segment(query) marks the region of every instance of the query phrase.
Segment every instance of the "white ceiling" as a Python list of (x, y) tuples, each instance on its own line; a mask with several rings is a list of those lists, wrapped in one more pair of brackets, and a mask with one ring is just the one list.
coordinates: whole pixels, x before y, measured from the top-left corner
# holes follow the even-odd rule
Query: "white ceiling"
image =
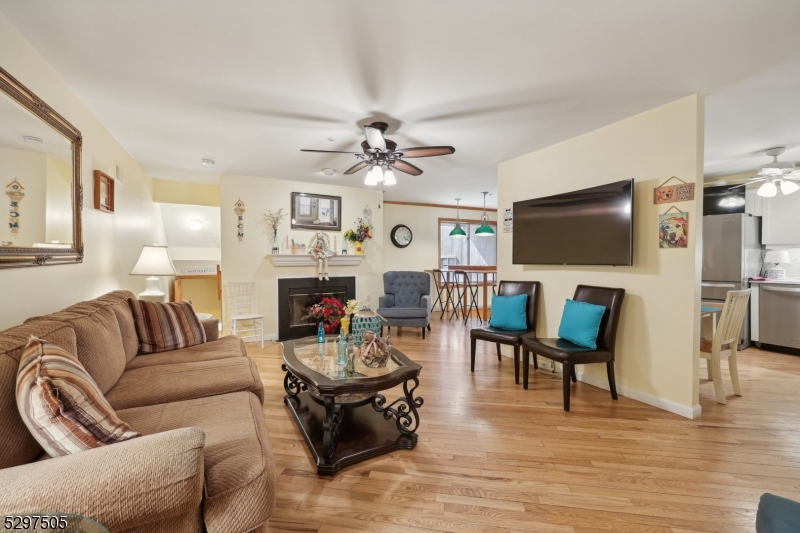
[[(789, 147), (785, 159), (800, 159), (800, 0), (751, 0), (407, 0), (401, 3), (384, 0), (236, 0), (38, 1), (0, 0), (0, 10), (57, 70), (131, 154), (153, 172), (176, 167), (185, 176), (198, 169), (203, 156), (218, 160), (212, 171), (304, 181), (362, 184), (364, 175), (341, 176), (355, 158), (299, 153), (301, 148), (355, 150), (362, 139), (358, 126), (375, 118), (389, 118), (390, 135), (400, 146), (452, 144), (455, 155), (414, 161), (426, 172), (420, 177), (403, 176), (385, 195), (392, 200), (447, 202), (460, 195), (466, 205), (481, 205), (481, 190), (496, 190), (496, 164), (693, 93), (706, 94), (706, 173), (717, 175), (750, 170), (767, 161), (759, 152), (775, 144)], [(340, 173), (330, 179), (321, 174), (322, 167), (333, 167)]]

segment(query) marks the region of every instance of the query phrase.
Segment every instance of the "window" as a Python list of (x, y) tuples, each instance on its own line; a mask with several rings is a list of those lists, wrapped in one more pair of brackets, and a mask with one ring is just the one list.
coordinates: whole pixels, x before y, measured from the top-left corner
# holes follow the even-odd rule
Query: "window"
[(455, 228), (456, 220), (444, 219), (439, 219), (439, 238), (440, 266), (469, 265), (478, 266), (497, 265), (496, 236), (497, 227), (495, 222), (490, 220), (489, 224), (495, 231), (495, 235), (487, 236), (475, 236), (475, 231), (480, 225), (480, 221), (461, 221), (461, 226), (467, 233), (467, 238), (453, 238), (448, 235)]

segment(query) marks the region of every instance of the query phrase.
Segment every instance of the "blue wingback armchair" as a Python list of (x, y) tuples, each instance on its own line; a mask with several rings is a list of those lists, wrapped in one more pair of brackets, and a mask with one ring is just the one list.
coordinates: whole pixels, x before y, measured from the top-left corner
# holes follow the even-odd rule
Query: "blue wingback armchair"
[(379, 305), (378, 314), (382, 316), (389, 327), (396, 326), (421, 327), (423, 340), (425, 338), (426, 330), (430, 331), (431, 305), (430, 306), (431, 276), (428, 272), (405, 271), (390, 271), (383, 274), (385, 295), (379, 298)]

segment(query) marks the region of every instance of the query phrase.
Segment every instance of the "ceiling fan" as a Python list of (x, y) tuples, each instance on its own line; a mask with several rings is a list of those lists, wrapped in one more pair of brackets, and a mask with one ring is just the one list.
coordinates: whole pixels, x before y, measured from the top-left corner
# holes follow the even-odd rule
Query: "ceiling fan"
[(777, 193), (777, 188), (779, 185), (782, 194), (787, 195), (800, 190), (800, 186), (793, 180), (800, 180), (800, 169), (796, 168), (794, 163), (790, 162), (781, 162), (777, 160), (777, 157), (785, 152), (786, 147), (776, 147), (765, 150), (766, 155), (773, 157), (773, 161), (759, 168), (756, 176), (749, 179), (746, 183), (732, 187), (733, 188), (745, 186), (749, 183), (755, 183), (764, 180), (764, 184), (758, 189), (757, 194), (763, 197), (774, 197)]
[(397, 149), (397, 143), (383, 136), (389, 125), (383, 122), (374, 122), (363, 127), (365, 139), (361, 144), (363, 152), (302, 149), (303, 152), (331, 153), (351, 154), (362, 160), (344, 172), (345, 175), (353, 174), (367, 167), (370, 169), (365, 180), (366, 185), (377, 185), (380, 181), (387, 185), (392, 185), (397, 182), (392, 170), (397, 170), (415, 176), (420, 176), (424, 172), (419, 168), (403, 159), (438, 156), (453, 154), (456, 150), (451, 146), (434, 146)]

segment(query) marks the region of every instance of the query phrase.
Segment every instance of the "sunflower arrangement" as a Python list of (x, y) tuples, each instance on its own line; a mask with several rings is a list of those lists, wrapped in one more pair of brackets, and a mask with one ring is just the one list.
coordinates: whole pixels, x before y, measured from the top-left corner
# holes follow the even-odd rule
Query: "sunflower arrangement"
[(361, 217), (357, 221), (355, 230), (349, 229), (344, 234), (344, 238), (351, 242), (359, 242), (363, 243), (367, 238), (373, 238), (373, 232), (374, 228), (371, 224), (367, 224)]

